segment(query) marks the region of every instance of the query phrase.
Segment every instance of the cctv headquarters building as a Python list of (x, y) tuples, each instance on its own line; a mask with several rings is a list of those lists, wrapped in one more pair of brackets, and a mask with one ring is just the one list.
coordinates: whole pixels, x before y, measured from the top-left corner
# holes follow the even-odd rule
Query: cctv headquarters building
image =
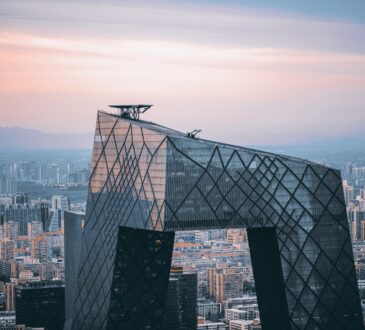
[(72, 304), (71, 329), (171, 330), (162, 328), (174, 241), (175, 231), (238, 228), (246, 228), (248, 236), (260, 316), (263, 330), (312, 329), (344, 329), (353, 330), (364, 329), (360, 299), (358, 290), (340, 171), (304, 160), (198, 138), (194, 133), (185, 134), (157, 124), (139, 119), (139, 114), (151, 107), (147, 105), (119, 105), (115, 114), (99, 111), (97, 117), (85, 224), (82, 235), (77, 278), (71, 298), (65, 303)]

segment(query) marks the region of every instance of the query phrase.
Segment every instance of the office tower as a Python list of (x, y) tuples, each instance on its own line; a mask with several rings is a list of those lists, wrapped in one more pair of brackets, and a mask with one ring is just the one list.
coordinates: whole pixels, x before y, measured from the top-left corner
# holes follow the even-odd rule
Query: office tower
[(72, 329), (112, 329), (116, 318), (119, 323), (136, 322), (140, 328), (162, 329), (161, 306), (165, 305), (174, 235), (175, 230), (189, 230), (247, 228), (247, 232), (260, 314), (263, 329), (350, 329), (357, 330), (364, 329), (340, 171), (309, 161), (197, 138), (193, 132), (186, 134), (149, 122), (139, 120), (139, 113), (149, 109), (146, 105), (132, 106), (119, 106), (120, 114), (98, 113), (91, 167), (91, 175), (87, 205), (86, 222), (83, 230), (76, 296), (73, 308)]
[(64, 239), (65, 261), (65, 316), (66, 320), (64, 329), (67, 330), (71, 328), (73, 303), (77, 289), (77, 280), (79, 260), (80, 256), (82, 233), (82, 220), (84, 215), (66, 211), (64, 213)]
[(197, 323), (197, 274), (189, 272), (184, 272), (182, 268), (178, 267), (172, 267), (170, 274), (171, 278), (175, 278), (178, 280), (177, 284), (179, 321), (178, 326), (174, 328), (180, 330), (192, 330), (196, 329)]
[(179, 295), (179, 291), (178, 280), (177, 278), (171, 278), (170, 276), (168, 287), (165, 305), (164, 315), (163, 328), (164, 330), (173, 329), (178, 329), (180, 321)]
[(39, 204), (40, 212), (40, 219), (38, 219), (42, 222), (44, 231), (48, 230), (50, 224), (49, 211), (49, 206), (47, 202), (43, 201), (42, 200)]
[(15, 255), (15, 241), (13, 240), (3, 240), (5, 241), (0, 241), (0, 259), (3, 261), (10, 261), (14, 259)]
[(65, 295), (65, 288), (62, 282), (52, 281), (39, 281), (16, 286), (15, 290), (16, 320), (17, 324), (24, 324), (30, 327), (43, 327), (48, 330), (59, 330), (63, 329), (65, 318), (65, 307), (64, 303)]
[(227, 268), (215, 273), (215, 284), (214, 295), (216, 302), (220, 303), (229, 298), (234, 298), (243, 296), (243, 268)]
[(15, 310), (15, 283), (9, 282), (11, 283), (6, 283), (6, 310), (11, 311)]

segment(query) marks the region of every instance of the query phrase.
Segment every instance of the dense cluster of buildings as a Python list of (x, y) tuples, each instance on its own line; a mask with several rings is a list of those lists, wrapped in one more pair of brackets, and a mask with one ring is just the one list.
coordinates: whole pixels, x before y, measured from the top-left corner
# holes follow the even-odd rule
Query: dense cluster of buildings
[[(249, 252), (246, 229), (229, 229), (227, 230), (190, 231), (177, 232), (176, 235), (172, 262), (173, 266), (169, 284), (169, 295), (176, 280), (176, 273), (175, 269), (179, 269), (186, 277), (190, 277), (190, 281), (195, 281), (195, 284), (189, 286), (197, 289), (195, 295), (191, 294), (189, 296), (192, 300), (189, 305), (195, 306), (195, 314), (191, 313), (184, 316), (187, 318), (190, 314), (191, 322), (198, 320), (197, 329), (261, 329), (257, 300), (254, 289), (254, 282)], [(181, 327), (181, 329), (195, 329), (191, 327)], [(183, 309), (184, 304), (176, 304)], [(237, 328), (238, 324), (242, 328)]]
[(8, 328), (4, 327), (2, 329), (15, 329), (15, 325), (24, 325), (34, 327), (45, 327), (49, 329), (60, 329), (64, 322), (64, 303), (65, 297), (64, 280), (65, 276), (64, 257), (64, 212), (70, 210), (70, 204), (68, 198), (63, 196), (53, 196), (52, 201), (30, 201), (27, 194), (21, 193), (0, 195), (0, 308), (0, 323), (8, 324)]
[[(49, 201), (31, 201), (25, 193), (18, 193), (11, 195), (7, 194), (0, 197), (0, 320), (6, 329), (14, 329), (18, 325), (37, 327), (44, 326), (48, 329), (58, 329), (65, 317), (65, 284), (64, 211), (78, 210), (78, 205), (71, 205), (67, 197), (55, 196)], [(254, 284), (245, 229), (195, 231), (177, 232), (173, 256), (173, 266), (171, 270), (164, 323), (167, 329), (260, 329), (258, 306), (254, 290)]]
[(347, 212), (351, 237), (353, 244), (353, 248), (355, 260), (355, 264), (361, 298), (365, 300), (365, 288), (364, 284), (365, 276), (365, 167), (356, 165), (351, 163), (347, 163), (344, 170), (344, 177), (347, 179), (343, 181), (344, 195), (347, 207)]
[(18, 192), (19, 184), (26, 183), (36, 183), (46, 185), (87, 184), (89, 177), (89, 172), (85, 164), (63, 161), (35, 161), (25, 161), (9, 162), (0, 164), (0, 194), (12, 194)]
[[(27, 194), (17, 192), (17, 182), (18, 178), (58, 183), (65, 182), (87, 182), (82, 173), (73, 172), (71, 167), (65, 172), (50, 165), (28, 163), (24, 162), (12, 167), (1, 168), (0, 194), (0, 329), (62, 329), (65, 321), (65, 261), (64, 211), (84, 212), (86, 205), (72, 204), (66, 196), (53, 196), (51, 200), (30, 200)], [(246, 229), (228, 229), (226, 230), (213, 230), (176, 232), (164, 319), (165, 329), (188, 330), (261, 330), (260, 316), (256, 295)], [(343, 183), (350, 230), (354, 248), (356, 268), (361, 296), (365, 298), (365, 168), (348, 165), (344, 171), (346, 179)]]

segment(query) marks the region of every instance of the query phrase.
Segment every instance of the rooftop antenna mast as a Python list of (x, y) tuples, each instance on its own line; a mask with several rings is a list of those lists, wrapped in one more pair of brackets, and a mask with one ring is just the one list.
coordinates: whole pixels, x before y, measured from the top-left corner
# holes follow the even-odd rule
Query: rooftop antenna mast
[(138, 104), (134, 105), (128, 104), (130, 105), (109, 105), (109, 107), (115, 108), (119, 110), (118, 113), (119, 117), (135, 120), (139, 120), (140, 114), (145, 112), (152, 107), (152, 105)]

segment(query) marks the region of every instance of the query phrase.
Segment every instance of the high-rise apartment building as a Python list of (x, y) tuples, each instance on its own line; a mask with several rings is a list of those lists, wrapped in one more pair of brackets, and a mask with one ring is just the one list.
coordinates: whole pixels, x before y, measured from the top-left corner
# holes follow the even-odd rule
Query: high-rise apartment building
[(3, 226), (4, 230), (4, 239), (7, 240), (14, 240), (14, 241), (18, 239), (19, 227), (19, 226), (18, 222), (14, 221), (7, 221), (9, 222), (5, 222)]
[(42, 234), (43, 230), (43, 226), (42, 222), (38, 221), (33, 221), (30, 223), (28, 223), (28, 239), (31, 240), (38, 236)]
[(243, 296), (243, 283), (244, 279), (243, 274), (243, 268), (227, 268), (225, 269), (219, 270), (215, 272), (215, 281), (214, 296), (217, 302), (221, 303), (229, 298), (234, 298)]
[(343, 181), (343, 186), (345, 201), (346, 205), (347, 205), (354, 200), (354, 195), (353, 186), (349, 185), (348, 181), (346, 180)]
[(208, 268), (208, 296), (211, 298), (213, 298), (215, 293), (215, 279), (216, 269), (214, 268)]
[(246, 228), (249, 243), (259, 309), (263, 329), (341, 329), (364, 330), (340, 171), (309, 161), (197, 138), (194, 133), (185, 134), (150, 122), (139, 120), (139, 113), (148, 110), (148, 105), (122, 105), (118, 114), (98, 113), (95, 136), (85, 225), (83, 231), (76, 293), (73, 308), (72, 329), (112, 329), (117, 324), (126, 324), (125, 329), (161, 329), (162, 325), (175, 230), (188, 230)]
[(49, 213), (49, 204), (47, 201), (43, 200), (39, 201), (34, 202), (33, 207), (34, 208), (38, 210), (38, 216), (32, 220), (40, 221), (42, 223), (43, 227), (43, 231), (48, 231), (50, 222)]
[(37, 221), (42, 221), (42, 214), (45, 215), (44, 208), (39, 204), (32, 205), (28, 204), (15, 204), (7, 206), (0, 205), (0, 218), (3, 222), (5, 227), (5, 223), (14, 222), (18, 224), (18, 235), (27, 235), (28, 222)]
[(16, 193), (17, 189), (17, 183), (16, 178), (3, 175), (1, 175), (0, 178), (0, 194), (11, 194)]
[(2, 240), (4, 241), (0, 241), (0, 259), (3, 261), (10, 261), (14, 259), (15, 255), (15, 241), (13, 240)]
[(31, 241), (31, 254), (32, 258), (38, 259), (40, 263), (44, 263), (48, 262), (51, 256), (51, 253), (50, 248), (48, 241), (45, 236), (38, 236)]
[(10, 263), (10, 267), (11, 277), (13, 278), (17, 278), (19, 274), (19, 265), (17, 261), (16, 260), (12, 260)]
[(6, 284), (6, 310), (11, 311), (15, 310), (15, 288), (16, 284), (11, 282), (7, 283)]

